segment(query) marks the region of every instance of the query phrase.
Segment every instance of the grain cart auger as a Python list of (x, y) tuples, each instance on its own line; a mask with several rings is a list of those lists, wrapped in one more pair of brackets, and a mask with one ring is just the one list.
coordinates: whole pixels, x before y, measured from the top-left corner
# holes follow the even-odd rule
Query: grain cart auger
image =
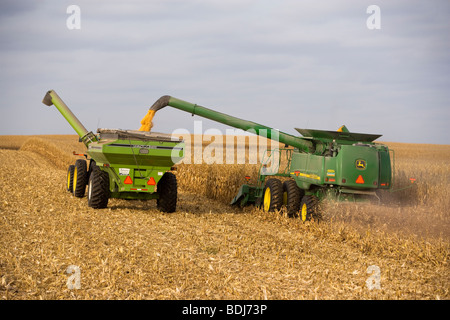
[(133, 199), (147, 200), (156, 199), (159, 210), (166, 212), (175, 212), (177, 202), (177, 183), (176, 176), (170, 171), (174, 169), (173, 165), (183, 158), (184, 144), (182, 140), (172, 139), (170, 135), (159, 133), (153, 133), (134, 130), (104, 129), (98, 129), (96, 134), (89, 132), (85, 128), (56, 93), (51, 89), (45, 96), (42, 102), (48, 106), (54, 105), (74, 129), (87, 149), (84, 159), (77, 159), (75, 164), (69, 166), (67, 177), (67, 190), (77, 197), (84, 197), (88, 185), (87, 199), (89, 206), (95, 208), (107, 208), (108, 198)]
[[(143, 123), (144, 130), (149, 130), (154, 113), (167, 105), (174, 108), (256, 134), (283, 143), (286, 147), (273, 150), (268, 158), (275, 162), (273, 155), (279, 152), (285, 152), (287, 160), (285, 169), (281, 170), (277, 162), (278, 168), (275, 172), (267, 169), (268, 162), (262, 162), (257, 183), (253, 185), (245, 184), (241, 186), (238, 193), (231, 203), (243, 206), (247, 204), (261, 205), (265, 211), (272, 211), (279, 210), (285, 204), (289, 216), (299, 216), (303, 221), (309, 220), (313, 217), (321, 217), (317, 206), (320, 200), (331, 195), (340, 200), (346, 199), (357, 200), (363, 198), (372, 197), (378, 198), (376, 191), (382, 189), (390, 189), (392, 185), (392, 176), (390, 151), (387, 146), (372, 142), (381, 136), (377, 134), (351, 133), (344, 125), (337, 131), (331, 131), (304, 129), (295, 128), (303, 137), (294, 136), (263, 125), (233, 117), (207, 108), (168, 96), (162, 96), (151, 107)], [(280, 177), (287, 181), (282, 184)]]

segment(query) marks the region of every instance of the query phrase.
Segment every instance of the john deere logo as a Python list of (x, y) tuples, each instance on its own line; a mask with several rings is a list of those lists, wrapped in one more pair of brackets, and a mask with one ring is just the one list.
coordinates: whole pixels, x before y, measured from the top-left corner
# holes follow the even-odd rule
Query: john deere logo
[(356, 168), (362, 170), (364, 170), (366, 167), (366, 161), (364, 160), (356, 160)]

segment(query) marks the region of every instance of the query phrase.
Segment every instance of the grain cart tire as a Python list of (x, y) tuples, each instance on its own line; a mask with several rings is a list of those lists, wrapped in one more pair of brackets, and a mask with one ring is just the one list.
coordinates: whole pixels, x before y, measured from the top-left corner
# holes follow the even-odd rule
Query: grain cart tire
[(266, 212), (272, 212), (278, 210), (280, 210), (283, 204), (283, 186), (280, 180), (273, 178), (268, 179), (265, 185), (263, 193), (263, 210)]
[(75, 163), (74, 169), (73, 182), (73, 195), (80, 198), (84, 196), (85, 194), (86, 187), (88, 180), (88, 176), (87, 165), (86, 160), (78, 159)]
[(67, 183), (66, 190), (71, 193), (73, 192), (73, 183), (74, 167), (75, 167), (74, 165), (70, 165), (68, 168), (67, 173)]
[(170, 172), (166, 172), (159, 181), (157, 185), (157, 190), (159, 197), (157, 200), (157, 207), (161, 212), (171, 213), (176, 211), (177, 199), (177, 183), (176, 176)]
[(88, 181), (90, 176), (90, 175), (94, 169), (95, 166), (96, 168), (96, 164), (95, 160), (90, 159), (92, 160), (89, 161), (88, 172)]
[(298, 187), (296, 182), (293, 180), (288, 180), (283, 183), (283, 203), (286, 207), (287, 211), (287, 215), (290, 217), (297, 217), (299, 212), (301, 200), (304, 194), (304, 191)]
[(106, 208), (107, 206), (110, 194), (109, 193), (109, 177), (108, 173), (103, 171), (95, 165), (91, 167), (91, 173), (89, 178), (88, 189), (88, 196), (87, 194), (88, 202), (88, 206), (97, 209)]
[(302, 199), (300, 206), (300, 217), (303, 222), (312, 220), (313, 219), (318, 221), (320, 220), (319, 207), (319, 201), (317, 197), (313, 195), (305, 195)]

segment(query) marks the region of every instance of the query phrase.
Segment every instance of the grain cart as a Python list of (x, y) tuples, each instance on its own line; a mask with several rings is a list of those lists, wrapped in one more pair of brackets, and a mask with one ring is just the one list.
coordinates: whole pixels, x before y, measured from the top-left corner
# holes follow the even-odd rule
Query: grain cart
[[(299, 216), (303, 221), (321, 217), (318, 207), (319, 201), (327, 196), (332, 196), (340, 200), (348, 199), (355, 200), (370, 197), (378, 198), (376, 191), (392, 188), (392, 175), (390, 151), (386, 145), (374, 143), (381, 135), (350, 132), (344, 125), (337, 131), (331, 131), (304, 129), (295, 129), (304, 137), (294, 136), (257, 123), (244, 120), (169, 96), (162, 96), (150, 108), (146, 117), (147, 121), (147, 126), (157, 111), (164, 107), (169, 106), (196, 115), (278, 141), (284, 144), (285, 148), (277, 148), (270, 151), (267, 158), (268, 162), (262, 161), (257, 182), (252, 185), (248, 184), (243, 184), (230, 204), (242, 206), (249, 204), (255, 204), (262, 207), (266, 211), (272, 211), (279, 210), (285, 204), (289, 216)], [(276, 172), (266, 169), (269, 161), (280, 161), (283, 156), (273, 157), (278, 153), (283, 153), (286, 159), (284, 169), (278, 166)], [(281, 179), (285, 180), (282, 184)]]
[(74, 129), (79, 136), (79, 140), (85, 144), (87, 151), (83, 156), (87, 159), (77, 159), (75, 164), (69, 166), (67, 177), (67, 190), (77, 197), (84, 197), (88, 185), (87, 197), (88, 205), (93, 208), (107, 208), (108, 198), (133, 199), (139, 199), (143, 200), (156, 199), (158, 208), (164, 212), (175, 212), (177, 202), (177, 183), (176, 176), (170, 171), (174, 169), (173, 165), (183, 158), (184, 148), (183, 140), (172, 139), (170, 135), (159, 133), (153, 133), (134, 130), (104, 129), (98, 129), (96, 134), (89, 132), (85, 128), (56, 93), (51, 89), (46, 94), (42, 102), (48, 106), (54, 105)]

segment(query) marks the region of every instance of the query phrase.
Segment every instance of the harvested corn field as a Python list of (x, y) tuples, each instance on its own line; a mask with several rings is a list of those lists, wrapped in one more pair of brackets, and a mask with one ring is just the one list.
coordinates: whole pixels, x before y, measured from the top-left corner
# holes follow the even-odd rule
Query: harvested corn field
[[(88, 207), (85, 199), (76, 198), (66, 191), (66, 169), (76, 158), (71, 151), (84, 152), (84, 147), (75, 136), (1, 136), (0, 142), (0, 299), (296, 299), (449, 299), (450, 276), (448, 262), (450, 233), (448, 208), (450, 167), (450, 146), (420, 146), (421, 153), (414, 144), (388, 144), (397, 151), (396, 172), (398, 185), (408, 184), (410, 176), (417, 179), (417, 187), (393, 194), (384, 194), (384, 205), (328, 202), (324, 204), (324, 219), (321, 223), (299, 221), (278, 213), (267, 214), (254, 207), (239, 209), (228, 205), (246, 175), (256, 175), (257, 165), (182, 164), (178, 166), (179, 193), (177, 212), (169, 214), (160, 212), (153, 201), (111, 199), (106, 209), (96, 210)], [(70, 282), (76, 276), (79, 282)]]

